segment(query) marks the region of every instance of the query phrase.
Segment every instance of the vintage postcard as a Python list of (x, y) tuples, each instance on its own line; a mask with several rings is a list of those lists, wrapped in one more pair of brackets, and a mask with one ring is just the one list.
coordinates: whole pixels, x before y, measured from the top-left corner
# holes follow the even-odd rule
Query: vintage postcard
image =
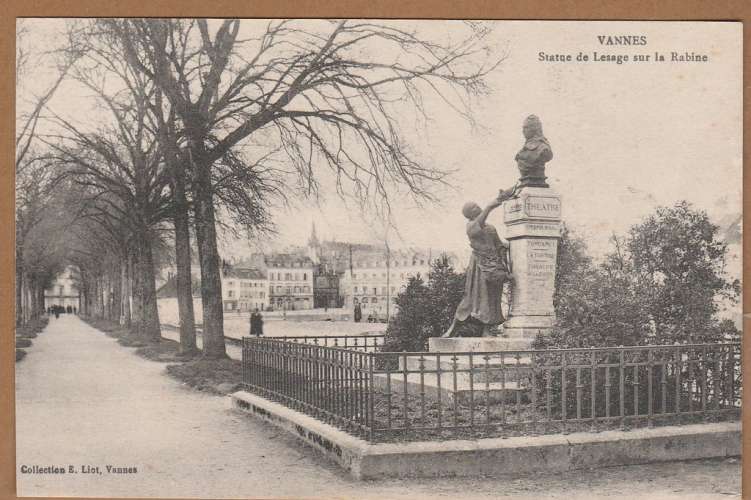
[(16, 21), (15, 252), (15, 403), (17, 495), (22, 496), (185, 498), (723, 498), (741, 493), (742, 22), (488, 21), (340, 19), (21, 18)]

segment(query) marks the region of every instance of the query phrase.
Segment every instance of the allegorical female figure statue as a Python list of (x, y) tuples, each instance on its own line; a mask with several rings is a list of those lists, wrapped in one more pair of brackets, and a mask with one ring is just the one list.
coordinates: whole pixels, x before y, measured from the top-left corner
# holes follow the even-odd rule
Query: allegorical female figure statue
[(467, 202), (461, 211), (468, 220), (466, 230), (472, 252), (466, 272), (465, 290), (462, 300), (457, 308), (452, 324), (443, 337), (455, 336), (458, 323), (472, 318), (483, 324), (483, 336), (490, 336), (491, 329), (505, 321), (501, 309), (501, 297), (504, 283), (512, 279), (508, 259), (507, 244), (501, 240), (494, 226), (485, 221), (491, 212), (514, 194), (512, 190), (502, 191), (498, 197), (482, 210), (475, 202)]
[(525, 120), (523, 126), (523, 133), (526, 140), (525, 144), (515, 157), (520, 173), (520, 180), (519, 187), (549, 187), (546, 182), (545, 169), (545, 164), (552, 159), (553, 155), (552, 150), (548, 141), (543, 134), (541, 120), (535, 115), (530, 115)]

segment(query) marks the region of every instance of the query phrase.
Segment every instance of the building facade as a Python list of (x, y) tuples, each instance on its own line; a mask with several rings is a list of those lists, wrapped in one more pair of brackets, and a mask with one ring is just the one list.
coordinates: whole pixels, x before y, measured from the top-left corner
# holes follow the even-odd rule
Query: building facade
[(337, 308), (343, 306), (343, 294), (340, 293), (340, 275), (334, 272), (328, 271), (317, 266), (314, 276), (314, 308)]
[(312, 309), (314, 305), (314, 277), (315, 265), (309, 256), (287, 253), (281, 254), (270, 255), (266, 260), (266, 266), (269, 290), (269, 307), (273, 310), (295, 310)]
[[(268, 254), (256, 253), (244, 261), (231, 264), (225, 262), (222, 267), (222, 292), (225, 311), (276, 310), (304, 310), (316, 308), (345, 308), (352, 312), (356, 304), (360, 305), (364, 320), (385, 321), (397, 310), (393, 300), (406, 286), (410, 278), (420, 275), (427, 281), (434, 252), (428, 249), (410, 249), (390, 250), (384, 245), (318, 240), (314, 224), (306, 246), (289, 247), (286, 251)], [(455, 265), (456, 256), (448, 255), (450, 261)], [(435, 251), (435, 257), (446, 255)]]
[(64, 272), (57, 276), (52, 286), (45, 290), (44, 295), (44, 305), (45, 309), (54, 306), (60, 306), (65, 308), (70, 307), (74, 307), (80, 311), (80, 296), (74, 275), (74, 271), (71, 267), (67, 267)]
[(342, 280), (342, 287), (344, 291), (344, 308), (353, 309), (356, 304), (360, 305), (363, 316), (362, 320), (384, 321), (397, 311), (393, 300), (406, 286), (410, 278), (420, 276), (427, 281), (430, 270), (432, 255), (430, 251), (413, 250), (402, 250), (390, 252), (363, 252), (354, 254), (351, 268), (345, 271)]
[(268, 310), (270, 297), (269, 282), (265, 272), (254, 268), (243, 268), (225, 265), (223, 266), (222, 283), (223, 302), (225, 311), (247, 312), (256, 309), (263, 311)]

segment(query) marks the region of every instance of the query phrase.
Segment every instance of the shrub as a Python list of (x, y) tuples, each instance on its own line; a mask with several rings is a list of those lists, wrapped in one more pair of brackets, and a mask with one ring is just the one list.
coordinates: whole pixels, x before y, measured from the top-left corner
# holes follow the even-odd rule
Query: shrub
[[(384, 351), (422, 351), (427, 349), (427, 338), (441, 336), (449, 327), (453, 319), (456, 308), (461, 300), (464, 290), (464, 273), (457, 273), (450, 264), (447, 257), (443, 256), (433, 262), (426, 282), (423, 277), (419, 275), (410, 279), (405, 288), (395, 299), (398, 310), (387, 327)], [(473, 328), (470, 324), (467, 328)]]

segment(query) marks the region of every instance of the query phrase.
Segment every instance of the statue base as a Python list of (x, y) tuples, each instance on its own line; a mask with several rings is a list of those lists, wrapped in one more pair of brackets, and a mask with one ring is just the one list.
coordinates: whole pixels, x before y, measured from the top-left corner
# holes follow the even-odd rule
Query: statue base
[(553, 304), (557, 258), (558, 241), (561, 231), (561, 205), (560, 196), (551, 188), (526, 186), (521, 189), (518, 196), (504, 203), (504, 222), (506, 229), (505, 236), (509, 240), (512, 269), (514, 279), (509, 317), (504, 326), (504, 334), (510, 338), (526, 341), (530, 345), (537, 336), (549, 333), (555, 322), (555, 314)]
[[(393, 393), (408, 392), (444, 404), (472, 405), (484, 400), (491, 403), (513, 403), (526, 399), (528, 392), (528, 370), (531, 360), (530, 354), (508, 352), (526, 350), (527, 343), (501, 337), (479, 337), (449, 338), (435, 337), (429, 339), (429, 351), (436, 356), (420, 354), (399, 356), (399, 372), (386, 373), (378, 372), (374, 374), (373, 382), (375, 386)], [(509, 354), (483, 354), (481, 353), (505, 353)], [(512, 365), (515, 369), (503, 369)]]
[(537, 337), (547, 335), (551, 330), (555, 320), (554, 316), (548, 316), (520, 315), (511, 317), (504, 325), (504, 335), (506, 338), (515, 339), (519, 344), (526, 343), (530, 349), (533, 342)]
[(428, 339), (428, 351), (432, 353), (455, 352), (495, 352), (515, 350), (528, 350), (531, 344), (531, 340), (519, 337), (503, 336), (496, 337), (458, 337), (450, 338), (434, 337)]

